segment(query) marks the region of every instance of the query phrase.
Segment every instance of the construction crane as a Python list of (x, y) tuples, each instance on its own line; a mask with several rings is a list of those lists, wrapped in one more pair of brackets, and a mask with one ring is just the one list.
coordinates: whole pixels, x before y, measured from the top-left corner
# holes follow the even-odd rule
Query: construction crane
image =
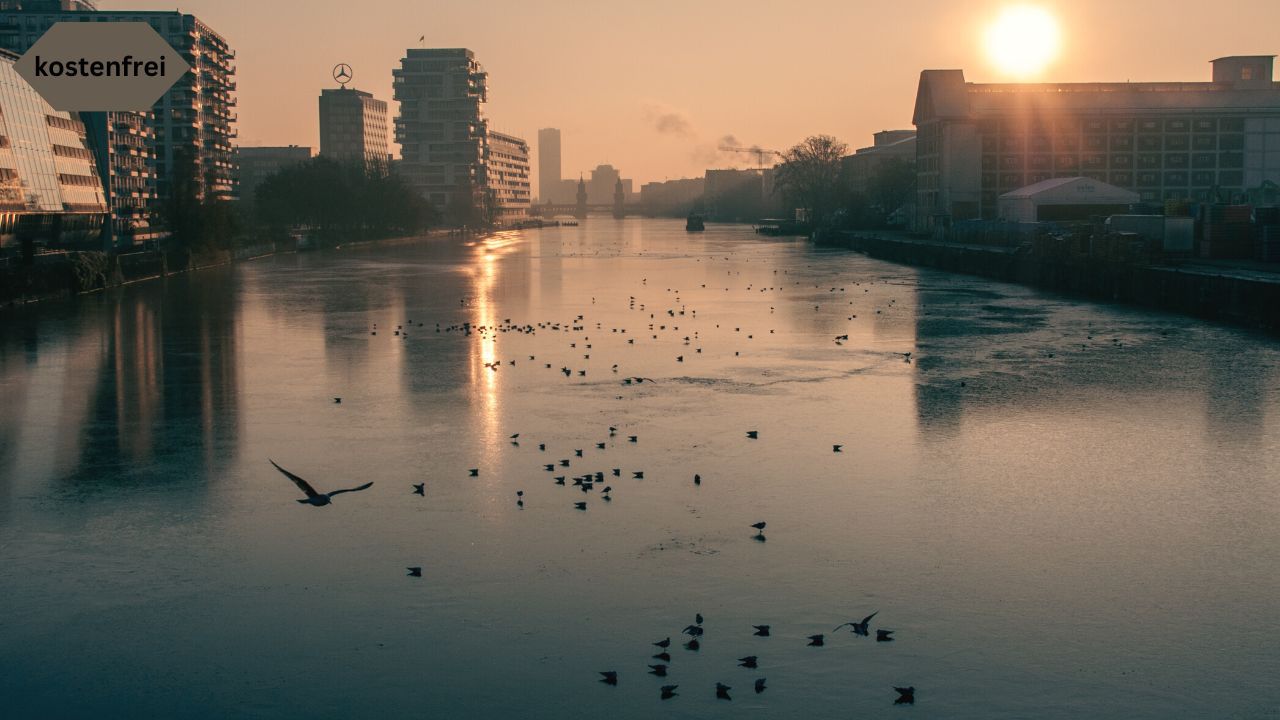
[(767, 155), (782, 157), (783, 153), (778, 151), (765, 149), (758, 147), (745, 148), (726, 146), (720, 146), (718, 149), (723, 152), (731, 152), (752, 154), (756, 156), (758, 169), (763, 171), (764, 157)]

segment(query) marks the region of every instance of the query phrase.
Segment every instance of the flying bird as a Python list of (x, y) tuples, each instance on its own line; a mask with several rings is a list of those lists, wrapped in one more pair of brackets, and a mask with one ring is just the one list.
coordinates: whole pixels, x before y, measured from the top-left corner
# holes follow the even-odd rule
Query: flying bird
[(306, 498), (296, 500), (300, 503), (319, 507), (331, 504), (331, 497), (342, 493), (362, 491), (372, 486), (373, 482), (369, 482), (353, 488), (337, 490), (322, 494), (318, 492), (304, 479), (288, 471), (269, 459), (272, 465), (280, 472), (291, 480), (306, 494)]
[(866, 637), (869, 633), (868, 627), (869, 621), (877, 615), (877, 611), (865, 617), (862, 621), (858, 622), (851, 621), (836, 627), (833, 631), (834, 632), (845, 626), (851, 626), (854, 634)]

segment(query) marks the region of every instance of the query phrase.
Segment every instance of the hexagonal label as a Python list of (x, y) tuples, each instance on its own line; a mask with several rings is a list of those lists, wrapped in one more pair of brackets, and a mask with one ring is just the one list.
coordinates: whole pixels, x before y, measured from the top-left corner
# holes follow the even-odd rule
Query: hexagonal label
[(15, 70), (55, 109), (65, 111), (140, 111), (150, 109), (161, 96), (191, 68), (188, 64), (147, 22), (57, 22), (15, 63)]

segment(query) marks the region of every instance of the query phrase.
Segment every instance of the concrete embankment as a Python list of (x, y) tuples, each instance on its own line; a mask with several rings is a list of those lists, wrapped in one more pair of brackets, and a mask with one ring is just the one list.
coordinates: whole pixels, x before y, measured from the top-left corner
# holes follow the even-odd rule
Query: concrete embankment
[(1093, 300), (1131, 304), (1280, 333), (1280, 273), (1247, 265), (1198, 263), (1155, 265), (1114, 262), (1092, 257), (1038, 257), (1024, 248), (998, 247), (916, 239), (900, 234), (845, 233), (824, 238), (817, 244), (852, 249), (878, 259), (1013, 282)]

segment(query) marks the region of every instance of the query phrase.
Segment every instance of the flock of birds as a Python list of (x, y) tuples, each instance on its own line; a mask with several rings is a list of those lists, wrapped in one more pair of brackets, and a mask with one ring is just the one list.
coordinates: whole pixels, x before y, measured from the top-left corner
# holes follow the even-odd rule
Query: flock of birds
[[(582, 357), (570, 363), (538, 361), (537, 355), (527, 354), (527, 363), (570, 377), (586, 378), (599, 339), (591, 340), (595, 332), (626, 340), (624, 346), (635, 345), (638, 338), (625, 327), (606, 328), (597, 322), (592, 330), (582, 313), (570, 321), (547, 321), (535, 323), (513, 323), (509, 318), (498, 324), (474, 324), (470, 322), (435, 324), (434, 333), (458, 335), (482, 343), (495, 343), (502, 334), (533, 336), (542, 333), (573, 333), (567, 348)], [(587, 445), (572, 450), (572, 456), (539, 463), (541, 470), (551, 475), (554, 486), (578, 489), (584, 496), (571, 502), (576, 511), (587, 511), (591, 492), (604, 504), (613, 501), (614, 486), (625, 476), (623, 467), (577, 468), (580, 459), (587, 463), (598, 454), (587, 455)], [(678, 364), (703, 353), (701, 330), (681, 330), (680, 323), (697, 319), (697, 312), (683, 305), (679, 290), (668, 289), (675, 301), (660, 313), (648, 312), (647, 340), (676, 340), (686, 349), (673, 357)], [(306, 480), (271, 460), (271, 465), (296, 485), (305, 496), (296, 502), (317, 507), (329, 506), (336, 495), (369, 489), (374, 483), (320, 493)], [(660, 650), (650, 658), (647, 673), (658, 678), (669, 678), (673, 666), (671, 637), (652, 643)], [(807, 647), (824, 647), (827, 635), (849, 627), (853, 636), (870, 637), (870, 623), (878, 613), (874, 612), (861, 620), (843, 623), (828, 633), (807, 636)], [(701, 614), (680, 632), (689, 638), (682, 643), (685, 652), (698, 652), (705, 631)], [(622, 387), (657, 385), (659, 381), (644, 375), (622, 375), (619, 363), (612, 363), (606, 367)], [(406, 320), (391, 331), (392, 336), (408, 340), (411, 330), (427, 332), (426, 324)], [(595, 451), (606, 451), (612, 443), (621, 443), (618, 426), (608, 426), (608, 438), (597, 438)], [(515, 366), (523, 357), (483, 362), (485, 371), (497, 373), (501, 368)], [(914, 704), (914, 686), (894, 687), (897, 704)], [(761, 669), (760, 656), (752, 654), (737, 659), (738, 667), (749, 670)], [(764, 543), (767, 521), (759, 520), (745, 524), (754, 530), (753, 540)], [(659, 687), (659, 698), (666, 701), (678, 696), (679, 684), (666, 684)], [(729, 702), (734, 687), (722, 682), (715, 683), (715, 697)], [(618, 670), (599, 671), (601, 683), (612, 686), (619, 685)], [(875, 629), (875, 640), (880, 643), (894, 642), (894, 629)], [(756, 677), (750, 683), (755, 695), (767, 691), (766, 677)], [(771, 638), (770, 625), (753, 625), (753, 637)], [(647, 312), (646, 305), (632, 295), (628, 305), (630, 311)], [(427, 496), (426, 482), (410, 485), (412, 495)], [(526, 498), (524, 489), (515, 490), (515, 507), (524, 509)], [(733, 326), (733, 336), (751, 341), (756, 335)], [(413, 578), (423, 578), (422, 566), (408, 566), (406, 575)], [(522, 434), (518, 431), (507, 436), (511, 446), (521, 447)], [(628, 469), (631, 479), (644, 480), (644, 469)], [(747, 441), (760, 440), (760, 430), (745, 430)], [(784, 288), (747, 286), (751, 292), (779, 291)], [(844, 345), (850, 338), (846, 333), (834, 337), (835, 345)], [(480, 477), (481, 467), (468, 468), (467, 477)], [(626, 435), (625, 443), (640, 443), (639, 435)], [(832, 444), (832, 453), (843, 453), (844, 444)], [(693, 485), (702, 485), (702, 475), (692, 474)], [(536, 443), (538, 452), (548, 453), (547, 443)], [(910, 364), (912, 353), (895, 353)], [(375, 337), (380, 330), (375, 323), (369, 331)], [(845, 288), (831, 287), (830, 293), (845, 292)], [(342, 397), (333, 397), (334, 404), (342, 404)], [(467, 306), (467, 297), (459, 305)]]
[[(649, 674), (659, 678), (668, 678), (673, 660), (671, 653), (673, 639), (669, 636), (650, 644), (660, 650), (649, 659), (658, 660), (656, 664), (647, 664)], [(687, 652), (699, 652), (705, 631), (702, 613), (696, 613), (694, 622), (682, 629), (681, 633), (689, 636), (689, 640), (682, 643)], [(846, 627), (851, 627), (852, 635), (866, 637), (870, 635), (870, 622), (877, 614), (878, 610), (860, 620), (850, 621), (837, 626), (830, 633), (835, 633)], [(915, 686), (893, 686), (897, 696), (893, 704), (915, 704)], [(737, 659), (737, 666), (749, 670), (760, 670), (760, 655), (747, 655)], [(596, 671), (600, 677), (599, 682), (611, 686), (619, 685), (619, 671), (615, 670)], [(715, 697), (720, 700), (733, 701), (730, 692), (734, 687), (718, 680), (715, 684)], [(659, 687), (660, 700), (668, 700), (677, 696), (678, 684), (666, 684)], [(754, 637), (771, 638), (771, 625), (752, 625)], [(752, 680), (754, 695), (762, 694), (768, 687), (766, 677), (757, 677)], [(826, 634), (815, 634), (807, 637), (807, 647), (824, 647)], [(894, 630), (876, 629), (876, 642), (892, 642)]]

